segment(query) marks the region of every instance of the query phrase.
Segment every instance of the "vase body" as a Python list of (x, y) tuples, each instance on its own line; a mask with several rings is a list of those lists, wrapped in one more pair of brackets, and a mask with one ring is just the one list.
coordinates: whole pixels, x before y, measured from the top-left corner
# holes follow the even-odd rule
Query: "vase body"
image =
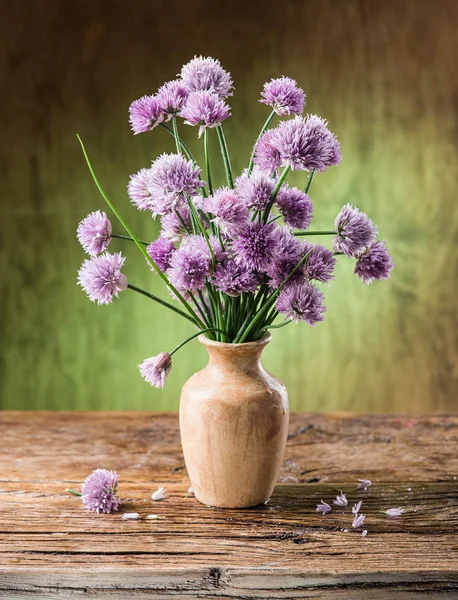
[(287, 390), (283, 384), (263, 369), (260, 360), (262, 351), (271, 338), (270, 334), (261, 341), (240, 344), (229, 344), (212, 341), (200, 335), (199, 340), (208, 350), (209, 362), (203, 370), (193, 375), (183, 387), (180, 402), (180, 432), (185, 461), (195, 496), (202, 503), (211, 506), (225, 508), (240, 508), (258, 505), (270, 498), (282, 464), (287, 437), (289, 417)]

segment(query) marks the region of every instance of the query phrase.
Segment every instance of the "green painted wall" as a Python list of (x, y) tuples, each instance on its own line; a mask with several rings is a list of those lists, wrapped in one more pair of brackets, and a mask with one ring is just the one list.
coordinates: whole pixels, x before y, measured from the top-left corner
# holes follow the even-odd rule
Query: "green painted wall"
[[(396, 267), (389, 283), (365, 287), (353, 276), (350, 261), (339, 261), (336, 282), (326, 291), (328, 319), (314, 328), (293, 325), (277, 332), (265, 353), (265, 365), (288, 385), (293, 410), (348, 410), (378, 412), (425, 412), (455, 410), (457, 391), (457, 193), (458, 3), (453, 0), (355, 0), (285, 1), (273, 11), (271, 2), (149, 1), (102, 0), (1, 2), (0, 45), (1, 160), (0, 165), (0, 316), (1, 320), (0, 407), (12, 409), (177, 409), (182, 382), (205, 363), (205, 352), (196, 342), (186, 347), (176, 358), (166, 391), (153, 390), (142, 381), (135, 366), (143, 359), (176, 345), (191, 329), (172, 314), (129, 291), (108, 307), (92, 305), (76, 285), (76, 272), (84, 256), (75, 239), (75, 226), (88, 212), (104, 206), (89, 177), (74, 134), (82, 135), (106, 190), (141, 237), (154, 239), (158, 226), (130, 206), (125, 191), (128, 177), (164, 150), (174, 150), (165, 131), (134, 137), (127, 124), (128, 103), (145, 93), (151, 93), (195, 54), (216, 55), (235, 78), (236, 94), (231, 101), (234, 117), (225, 128), (235, 170), (242, 169), (268, 110), (257, 102), (264, 80), (284, 74), (295, 77), (308, 94), (308, 110), (326, 117), (342, 143), (344, 163), (315, 179), (312, 196), (316, 206), (316, 225), (328, 228), (341, 205), (351, 201), (373, 217), (393, 253)], [(126, 270), (130, 282), (156, 293), (166, 294), (133, 247), (124, 247), (129, 258)], [(196, 132), (188, 128), (186, 140), (197, 149)]]

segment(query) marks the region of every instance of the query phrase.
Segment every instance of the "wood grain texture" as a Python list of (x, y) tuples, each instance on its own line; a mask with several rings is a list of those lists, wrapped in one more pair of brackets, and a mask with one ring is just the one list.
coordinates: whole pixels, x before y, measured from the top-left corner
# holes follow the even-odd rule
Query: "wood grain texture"
[[(46, 598), (167, 598), (175, 595), (185, 598), (300, 598), (377, 599), (456, 598), (458, 594), (458, 501), (456, 492), (458, 467), (458, 417), (385, 417), (336, 414), (327, 416), (310, 414), (292, 415), (287, 452), (279, 483), (269, 504), (250, 510), (209, 509), (185, 494), (189, 485), (180, 447), (177, 415), (165, 413), (36, 413), (2, 412), (0, 422), (0, 599)], [(84, 511), (78, 498), (67, 495), (65, 487), (78, 487), (86, 475), (95, 467), (115, 468), (120, 475), (120, 494), (124, 500), (123, 511), (140, 513), (139, 521), (122, 521), (120, 514), (98, 515)], [(351, 530), (351, 511), (337, 509), (323, 517), (314, 511), (319, 499), (331, 500), (341, 489), (347, 493), (350, 503), (362, 499), (368, 537)], [(161, 483), (171, 492), (168, 500), (152, 503), (149, 495)], [(395, 506), (404, 507), (405, 515), (392, 520), (380, 511)], [(356, 489), (357, 478), (371, 478), (375, 484), (365, 492)], [(164, 518), (148, 522), (144, 517), (152, 512)]]
[[(286, 0), (274, 11), (270, 0), (217, 2), (210, 0), (65, 0), (0, 0), (0, 103), (1, 107), (0, 192), (0, 313), (1, 317), (0, 406), (4, 408), (143, 409), (177, 409), (181, 384), (204, 364), (205, 358), (197, 343), (182, 349), (165, 392), (151, 391), (138, 375), (136, 365), (145, 358), (174, 347), (190, 330), (177, 317), (128, 291), (111, 307), (92, 306), (75, 284), (76, 271), (84, 256), (75, 239), (76, 223), (90, 211), (104, 207), (87, 173), (74, 133), (81, 133), (105, 188), (140, 236), (151, 240), (158, 231), (150, 220), (130, 207), (124, 190), (129, 177), (162, 151), (173, 151), (173, 144), (162, 130), (148, 136), (132, 136), (127, 123), (127, 107), (134, 98), (153, 92), (195, 54), (216, 55), (235, 78), (236, 92), (231, 101), (234, 117), (225, 127), (235, 171), (245, 167), (251, 146), (268, 112), (257, 101), (264, 80), (283, 74), (295, 77), (308, 94), (308, 111), (325, 116), (342, 143), (343, 164), (316, 178), (312, 188), (317, 227), (329, 228), (340, 206), (349, 201), (371, 214), (393, 254), (396, 267), (390, 282), (364, 287), (353, 275), (351, 261), (339, 261), (336, 282), (326, 291), (327, 320), (313, 328), (291, 326), (277, 332), (265, 356), (265, 366), (287, 385), (293, 410), (353, 410), (376, 413), (449, 411), (455, 408), (458, 389), (456, 304), (458, 251), (457, 175), (458, 1), (452, 0)], [(149, 273), (135, 249), (129, 247), (126, 274), (131, 282), (158, 294), (164, 293), (157, 279)], [(186, 139), (202, 157), (194, 130), (183, 128)], [(215, 158), (216, 181), (221, 181), (222, 167)]]

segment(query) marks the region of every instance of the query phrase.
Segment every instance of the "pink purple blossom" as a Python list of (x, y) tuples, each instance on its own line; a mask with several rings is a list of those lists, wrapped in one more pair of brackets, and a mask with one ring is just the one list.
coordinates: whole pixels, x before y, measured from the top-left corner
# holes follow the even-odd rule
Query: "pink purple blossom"
[(359, 255), (356, 262), (355, 271), (357, 275), (364, 283), (369, 284), (376, 280), (388, 279), (394, 266), (390, 255), (386, 247), (382, 241), (378, 241), (372, 244)]
[(170, 261), (173, 254), (176, 250), (176, 248), (172, 241), (164, 237), (160, 237), (149, 245), (146, 249), (148, 254), (156, 264), (161, 271), (165, 272), (170, 266)]
[(186, 243), (176, 250), (171, 257), (170, 268), (168, 271), (168, 275), (171, 282), (180, 292), (193, 292), (203, 289), (207, 278), (210, 274), (211, 270), (211, 261), (208, 255), (196, 250), (192, 245)]
[(337, 216), (335, 222), (336, 237), (333, 240), (333, 247), (335, 251), (341, 252), (348, 256), (353, 257), (357, 256), (375, 241), (377, 234), (377, 229), (369, 217), (358, 209), (347, 203), (341, 210)]
[(210, 213), (213, 222), (223, 233), (228, 234), (234, 233), (248, 221), (248, 210), (245, 204), (240, 200), (235, 191), (225, 187), (216, 190), (211, 196), (205, 199), (203, 204), (205, 212)]
[(254, 270), (266, 270), (275, 256), (278, 244), (276, 233), (276, 228), (274, 224), (264, 224), (257, 222), (250, 222), (240, 229), (238, 236), (233, 242), (232, 247), (236, 255), (235, 260), (249, 269)]
[(242, 265), (237, 263), (231, 258), (218, 265), (212, 280), (213, 285), (220, 291), (230, 296), (236, 297), (245, 292), (253, 292), (257, 289), (259, 282), (258, 278), (255, 273), (247, 269)]
[(197, 91), (190, 94), (183, 108), (180, 113), (180, 116), (185, 119), (185, 123), (192, 126), (199, 125), (199, 138), (206, 128), (213, 128), (219, 125), (225, 120), (231, 116), (230, 108), (224, 100), (214, 93), (206, 91)]
[(331, 512), (332, 508), (330, 505), (322, 500), (321, 501), (317, 506), (316, 508), (316, 512), (318, 512), (324, 514)]
[(85, 251), (92, 256), (97, 255), (107, 249), (111, 241), (112, 230), (112, 226), (105, 212), (96, 211), (91, 213), (80, 222), (77, 229), (77, 237), (81, 245)]
[(348, 501), (346, 496), (347, 495), (342, 492), (339, 495), (338, 494), (333, 502), (333, 503), (338, 506), (344, 507), (348, 505)]
[(199, 179), (200, 173), (200, 169), (191, 161), (178, 154), (163, 154), (152, 163), (150, 170), (149, 189), (151, 196), (151, 206), (154, 214), (164, 215), (172, 210), (181, 202), (185, 201), (187, 196), (192, 196), (205, 184)]
[(269, 141), (271, 145), (279, 154), (281, 166), (290, 166), (291, 169), (325, 171), (329, 166), (336, 165), (341, 161), (340, 145), (337, 139), (328, 129), (326, 121), (315, 115), (310, 115), (305, 119), (298, 116), (290, 120), (282, 122), (277, 128), (273, 129)]
[(118, 511), (121, 501), (116, 495), (118, 486), (118, 474), (114, 471), (109, 471), (105, 469), (96, 469), (86, 478), (83, 484), (81, 498), (84, 505), (88, 510), (100, 513), (104, 513), (108, 514), (113, 511)]
[(127, 278), (121, 272), (125, 259), (120, 252), (112, 254), (105, 252), (103, 254), (84, 261), (78, 273), (78, 283), (84, 290), (87, 294), (90, 300), (99, 304), (108, 304), (112, 302), (114, 296), (118, 297), (119, 292), (127, 288)]
[(129, 107), (130, 124), (134, 134), (144, 133), (153, 129), (163, 121), (163, 116), (161, 108), (156, 97), (152, 95), (148, 96), (146, 95), (131, 103), (130, 108)]
[(280, 190), (276, 198), (275, 203), (286, 225), (290, 227), (305, 230), (310, 226), (313, 216), (314, 207), (308, 195), (296, 187), (283, 186)]
[(358, 479), (358, 483), (359, 481), (357, 488), (360, 490), (366, 491), (371, 485), (372, 487), (372, 481), (367, 479)]
[(357, 515), (358, 514), (360, 510), (362, 505), (362, 501), (359, 501), (353, 505), (352, 509), (352, 513), (355, 515)]
[(360, 527), (364, 524), (365, 520), (365, 515), (363, 514), (355, 514), (355, 515), (352, 522), (352, 527), (356, 529)]
[(222, 98), (232, 95), (232, 80), (230, 74), (222, 68), (219, 60), (209, 57), (196, 56), (190, 61), (182, 67), (180, 76), (184, 85), (189, 92), (202, 91), (208, 91), (216, 94)]
[(191, 219), (189, 207), (187, 205), (183, 205), (173, 211), (166, 214), (161, 217), (161, 236), (176, 241), (192, 229)]
[(264, 84), (264, 88), (262, 93), (260, 102), (270, 106), (280, 116), (288, 116), (292, 114), (298, 115), (302, 114), (305, 104), (306, 96), (302, 89), (298, 87), (296, 81), (288, 77), (284, 77), (274, 79)]
[(250, 176), (246, 170), (241, 176), (236, 179), (236, 191), (239, 198), (245, 203), (248, 208), (258, 211), (263, 211), (267, 208), (276, 185), (276, 181), (271, 177), (255, 166)]
[(288, 282), (279, 294), (276, 305), (278, 311), (296, 322), (303, 321), (312, 326), (324, 319), (323, 313), (327, 310), (323, 304), (323, 294), (313, 285), (307, 282), (297, 281)]
[(161, 352), (161, 353), (153, 357), (146, 359), (140, 364), (138, 366), (140, 373), (145, 380), (147, 382), (152, 386), (158, 388), (164, 388), (167, 377), (170, 372), (172, 365), (172, 359), (170, 354), (166, 352)]
[(272, 144), (272, 140), (275, 134), (276, 129), (270, 129), (264, 133), (254, 147), (254, 155), (253, 159), (259, 170), (269, 175), (272, 175), (278, 171), (282, 164), (282, 158), (279, 149)]
[(404, 511), (402, 508), (398, 507), (396, 508), (391, 508), (384, 511), (382, 511), (390, 517), (398, 517), (402, 515)]
[(304, 247), (304, 254), (308, 253), (304, 263), (303, 272), (307, 279), (319, 281), (323, 283), (328, 283), (334, 279), (334, 274), (333, 274), (336, 263), (336, 259), (332, 251), (321, 245), (316, 244), (306, 243)]
[[(197, 234), (195, 235), (190, 235), (184, 240), (183, 245), (194, 251), (202, 254), (206, 257), (208, 261), (212, 261), (212, 253), (216, 262), (221, 262), (226, 259), (227, 255), (226, 251), (222, 249), (219, 239), (214, 235), (209, 235), (207, 240), (203, 235)], [(209, 245), (213, 251), (210, 253)]]
[[(283, 227), (277, 229), (275, 233), (277, 240), (277, 249), (274, 257), (267, 267), (266, 272), (270, 279), (269, 284), (270, 288), (278, 288), (291, 273), (303, 257), (305, 253), (305, 245), (296, 236), (292, 235), (288, 229)], [(294, 273), (289, 281), (293, 281), (303, 279), (303, 274), (299, 268)]]
[(164, 83), (159, 89), (156, 96), (159, 107), (166, 120), (169, 120), (178, 114), (184, 106), (189, 94), (188, 91), (180, 80), (174, 80)]
[(129, 183), (127, 187), (129, 198), (136, 208), (140, 210), (151, 210), (151, 195), (149, 191), (150, 169), (143, 168), (135, 174), (131, 175)]

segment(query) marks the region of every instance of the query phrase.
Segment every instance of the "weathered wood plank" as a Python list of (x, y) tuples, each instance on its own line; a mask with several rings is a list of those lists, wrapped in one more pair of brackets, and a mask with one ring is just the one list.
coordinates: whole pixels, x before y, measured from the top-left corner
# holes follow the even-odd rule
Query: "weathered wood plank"
[[(188, 482), (180, 447), (177, 415), (144, 413), (34, 413), (2, 412), (0, 422), (0, 598), (66, 598), (83, 596), (90, 598), (164, 598), (176, 595), (186, 598), (330, 598), (380, 598), (389, 593), (391, 598), (458, 598), (458, 504), (457, 481), (458, 417), (377, 417), (348, 415), (292, 415), (288, 445), (280, 483), (268, 505), (248, 510), (219, 510), (206, 507), (187, 495)], [(96, 515), (83, 510), (80, 500), (65, 493), (65, 487), (78, 487), (85, 476), (95, 467), (116, 468), (120, 475), (120, 494), (124, 500), (123, 511), (140, 513), (139, 521), (122, 521), (120, 514)], [(321, 517), (314, 509), (320, 498), (330, 501), (341, 489), (347, 493), (350, 503), (362, 499), (368, 537), (352, 530), (350, 507)], [(155, 504), (149, 497), (159, 483), (166, 484), (171, 497)], [(400, 505), (407, 511), (401, 518), (389, 519), (381, 510)], [(375, 484), (364, 492), (356, 489), (357, 478), (371, 478)], [(154, 512), (163, 518), (151, 522), (143, 517)]]

